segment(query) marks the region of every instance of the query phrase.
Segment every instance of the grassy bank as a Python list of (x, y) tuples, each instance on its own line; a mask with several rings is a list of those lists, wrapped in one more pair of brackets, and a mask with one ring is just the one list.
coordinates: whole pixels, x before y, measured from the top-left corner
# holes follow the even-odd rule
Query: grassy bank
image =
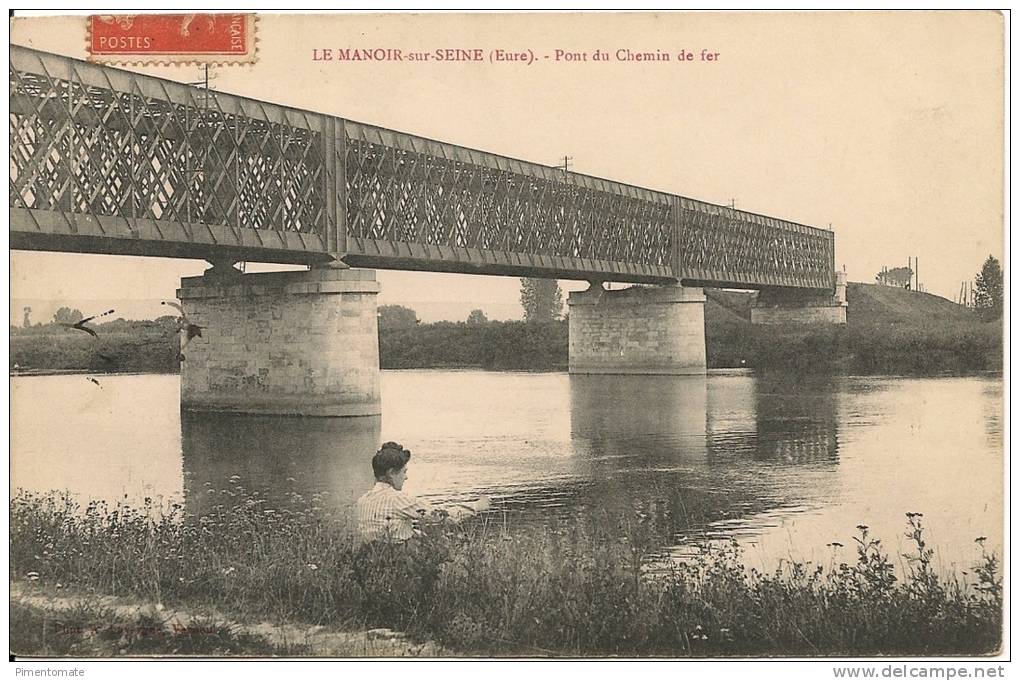
[(934, 327), (900, 326), (885, 326), (862, 323), (850, 324), (845, 327), (818, 327), (799, 325), (756, 326), (751, 324), (729, 322), (706, 331), (709, 367), (743, 367), (767, 370), (817, 371), (858, 375), (930, 375), (946, 373), (962, 374), (1003, 370), (1003, 337), (1001, 324), (947, 322)]
[(132, 321), (118, 320), (96, 325), (97, 337), (53, 324), (32, 327), (28, 329), (11, 328), (9, 366), (13, 369), (16, 365), (19, 370), (52, 371), (78, 370), (99, 373), (136, 372), (153, 373), (175, 373), (179, 371), (179, 340), (174, 317), (164, 317), (154, 321)]
[(944, 373), (968, 373), (1003, 370), (1003, 331), (1001, 321), (983, 322), (972, 309), (964, 308), (938, 296), (877, 285), (851, 284), (848, 288), (848, 324), (843, 327), (786, 324), (765, 327), (750, 324), (751, 294), (725, 291), (708, 291), (706, 309), (706, 342), (709, 367), (748, 367), (766, 370), (786, 369), (857, 374), (928, 375)]
[(309, 502), (298, 499), (270, 508), (255, 495), (236, 487), (211, 514), (197, 518), (185, 516), (181, 508), (109, 509), (95, 503), (82, 510), (61, 497), (20, 495), (11, 502), (11, 580), (49, 589), (59, 588), (138, 598), (178, 608), (201, 603), (240, 619), (253, 618), (350, 628), (390, 627), (464, 654), (527, 655), (907, 655), (986, 654), (998, 649), (1001, 636), (1002, 592), (997, 560), (989, 553), (970, 575), (940, 576), (934, 571), (935, 556), (925, 545), (920, 516), (911, 513), (907, 524), (916, 548), (907, 559), (909, 575), (899, 579), (881, 544), (858, 527), (855, 551), (835, 552), (831, 565), (788, 564), (771, 574), (745, 569), (736, 547), (707, 548), (685, 564), (656, 562), (643, 542), (648, 528), (627, 521), (567, 529), (507, 532), (498, 521), (432, 528), (428, 538), (407, 547), (354, 546), (340, 519), (324, 516)]
[[(705, 315), (707, 358), (709, 368), (745, 367), (766, 370), (793, 370), (859, 374), (921, 375), (1002, 371), (1003, 333), (1001, 322), (982, 322), (973, 311), (936, 296), (875, 285), (851, 284), (848, 290), (849, 324), (844, 327), (792, 325), (758, 326), (750, 324), (751, 294), (708, 289)], [(564, 370), (568, 362), (568, 322), (535, 323), (513, 322), (440, 322), (379, 330), (381, 368), (385, 369), (468, 367), (495, 370)], [(12, 330), (10, 365), (42, 371), (77, 369), (95, 372), (179, 372), (178, 343), (174, 317), (165, 317), (152, 322), (127, 322), (119, 320), (97, 326), (98, 339), (54, 325)]]

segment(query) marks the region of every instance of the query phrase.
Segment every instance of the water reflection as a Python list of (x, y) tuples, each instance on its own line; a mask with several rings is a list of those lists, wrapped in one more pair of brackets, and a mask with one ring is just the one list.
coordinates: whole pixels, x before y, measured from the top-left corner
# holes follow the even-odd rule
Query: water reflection
[(175, 501), (185, 494), (188, 513), (204, 513), (221, 500), (229, 479), (267, 499), (330, 492), (324, 506), (343, 509), (372, 484), (370, 459), (380, 440), (399, 439), (414, 451), (407, 491), (431, 502), (489, 494), (508, 522), (543, 527), (568, 524), (580, 517), (645, 529), (667, 547), (694, 537), (737, 537), (775, 558), (819, 550), (815, 558), (832, 558), (826, 544), (835, 540), (850, 546), (855, 524), (867, 524), (897, 555), (906, 511), (923, 511), (942, 559), (970, 565), (974, 536), (989, 536), (989, 547), (1002, 547), (1002, 382), (1000, 377), (937, 378), (756, 376), (748, 372), (712, 372), (702, 377), (599, 377), (471, 371), (383, 372), (384, 431), (379, 419), (320, 419), (180, 414), (177, 376), (104, 376), (102, 390), (81, 376), (12, 377), (11, 484), (33, 491), (66, 490), (80, 498), (141, 503), (144, 497)]
[(806, 464), (824, 462), (835, 464), (838, 460), (838, 390), (836, 377), (824, 375), (794, 376), (783, 374), (756, 377), (754, 389), (757, 438), (757, 444), (754, 455), (756, 459), (796, 464)]
[(328, 493), (323, 504), (334, 509), (344, 509), (372, 485), (371, 456), (378, 447), (381, 427), (381, 417), (335, 418), (312, 418), (208, 414), (181, 412), (182, 451), (185, 474), (185, 505), (188, 513), (198, 515), (207, 512), (214, 503), (223, 503), (223, 495), (208, 492), (239, 484), (248, 492), (257, 492), (269, 500), (280, 499), (294, 491), (309, 498), (314, 494)]
[[(838, 462), (837, 385), (828, 377), (791, 381), (780, 378), (758, 378), (744, 371), (703, 377), (571, 376), (570, 382), (572, 448), (587, 470), (574, 495), (586, 498), (589, 505), (608, 515), (629, 515), (656, 526), (663, 539), (710, 535), (731, 519), (783, 509), (807, 509), (839, 485), (833, 466)], [(808, 465), (816, 469), (807, 474), (789, 470), (789, 465)]]
[(673, 467), (684, 463), (703, 462), (706, 456), (707, 380), (705, 376), (576, 376), (570, 376), (571, 435), (575, 453), (590, 463), (593, 476), (600, 470), (618, 469), (638, 463), (642, 469), (660, 466)]

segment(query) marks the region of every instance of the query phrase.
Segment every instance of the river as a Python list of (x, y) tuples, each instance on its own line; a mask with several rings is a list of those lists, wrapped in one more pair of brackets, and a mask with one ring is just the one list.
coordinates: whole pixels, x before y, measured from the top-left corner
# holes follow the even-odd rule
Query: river
[(435, 503), (487, 494), (495, 501), (494, 518), (509, 525), (562, 527), (585, 515), (596, 522), (653, 526), (658, 548), (675, 553), (706, 539), (738, 539), (749, 561), (766, 565), (785, 559), (824, 561), (852, 559), (855, 526), (865, 524), (892, 554), (906, 552), (905, 512), (920, 512), (942, 568), (969, 569), (979, 554), (974, 537), (988, 536), (987, 546), (1001, 553), (1003, 481), (1002, 379), (998, 376), (929, 378), (762, 376), (742, 371), (710, 371), (707, 377), (569, 376), (563, 373), (500, 373), (477, 371), (383, 371), (383, 416), (351, 419), (237, 416), (182, 413), (179, 408), (179, 377), (171, 375), (100, 375), (98, 385), (81, 375), (11, 377), (11, 484), (29, 491), (63, 490), (82, 500), (140, 503), (147, 497), (163, 503), (182, 500), (189, 513), (203, 513), (222, 490), (238, 484), (271, 500), (295, 493), (344, 509), (371, 484), (370, 456), (381, 440), (397, 440), (413, 451), (405, 490)]

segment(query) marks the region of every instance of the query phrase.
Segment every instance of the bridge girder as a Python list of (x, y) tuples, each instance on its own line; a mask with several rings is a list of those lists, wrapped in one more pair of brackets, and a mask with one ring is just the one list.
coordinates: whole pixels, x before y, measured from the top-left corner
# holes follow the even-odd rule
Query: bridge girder
[(686, 282), (694, 285), (745, 288), (780, 287), (831, 290), (834, 284), (833, 233), (787, 221), (475, 150), (334, 117), (186, 85), (12, 45), (10, 75), (11, 182), (9, 186), (12, 248), (311, 264), (336, 259), (366, 267), (650, 283)]

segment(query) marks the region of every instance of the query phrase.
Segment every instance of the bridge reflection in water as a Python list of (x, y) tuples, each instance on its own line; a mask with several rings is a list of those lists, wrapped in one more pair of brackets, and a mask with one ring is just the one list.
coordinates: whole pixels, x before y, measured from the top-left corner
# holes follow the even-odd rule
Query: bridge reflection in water
[(255, 493), (270, 501), (278, 501), (294, 493), (304, 496), (310, 503), (312, 495), (326, 493), (318, 504), (325, 510), (342, 510), (374, 483), (369, 460), (379, 444), (381, 418), (377, 416), (353, 418), (305, 418), (181, 412), (182, 443), (185, 483), (185, 505), (188, 515), (200, 515), (208, 512), (216, 504), (238, 498), (222, 492), (240, 485), (247, 494)]
[[(436, 501), (481, 493), (489, 494), (511, 523), (544, 526), (572, 523), (582, 516), (597, 523), (636, 524), (651, 528), (665, 546), (682, 537), (706, 536), (742, 518), (814, 508), (838, 492), (838, 386), (829, 379), (800, 379), (795, 383), (743, 373), (702, 376), (518, 376), (513, 380), (534, 382), (543, 389), (505, 394), (501, 413), (492, 415), (489, 402), (438, 395), (432, 405), (433, 414), (394, 401), (387, 412), (387, 431), (414, 434), (406, 443), (415, 451), (412, 492)], [(381, 418), (335, 419), (240, 416), (181, 413), (187, 511), (201, 515), (226, 498), (220, 490), (239, 485), (273, 502), (297, 492), (305, 497), (329, 492), (318, 504), (324, 509), (344, 511), (372, 482), (369, 460), (381, 437)], [(400, 377), (422, 389), (438, 390), (443, 377), (428, 372)], [(560, 452), (535, 459), (530, 447), (540, 440), (543, 447)], [(441, 413), (460, 404), (457, 418), (448, 419)], [(550, 414), (546, 422), (533, 422), (536, 413)], [(458, 420), (465, 421), (460, 432), (438, 432), (455, 428)], [(472, 380), (490, 382), (486, 374), (471, 375)]]
[(838, 378), (824, 375), (791, 377), (775, 374), (753, 376), (744, 374), (710, 382), (706, 440), (712, 461), (720, 464), (738, 459), (752, 459), (756, 461), (795, 464), (838, 462)]
[(571, 376), (571, 414), (573, 450), (588, 466), (577, 494), (588, 498), (587, 508), (608, 518), (628, 517), (653, 526), (661, 541), (714, 534), (715, 529), (744, 517), (813, 507), (835, 491), (839, 484), (835, 466), (838, 462), (837, 406), (836, 385), (828, 377), (790, 383), (774, 378), (737, 373), (704, 377)]

